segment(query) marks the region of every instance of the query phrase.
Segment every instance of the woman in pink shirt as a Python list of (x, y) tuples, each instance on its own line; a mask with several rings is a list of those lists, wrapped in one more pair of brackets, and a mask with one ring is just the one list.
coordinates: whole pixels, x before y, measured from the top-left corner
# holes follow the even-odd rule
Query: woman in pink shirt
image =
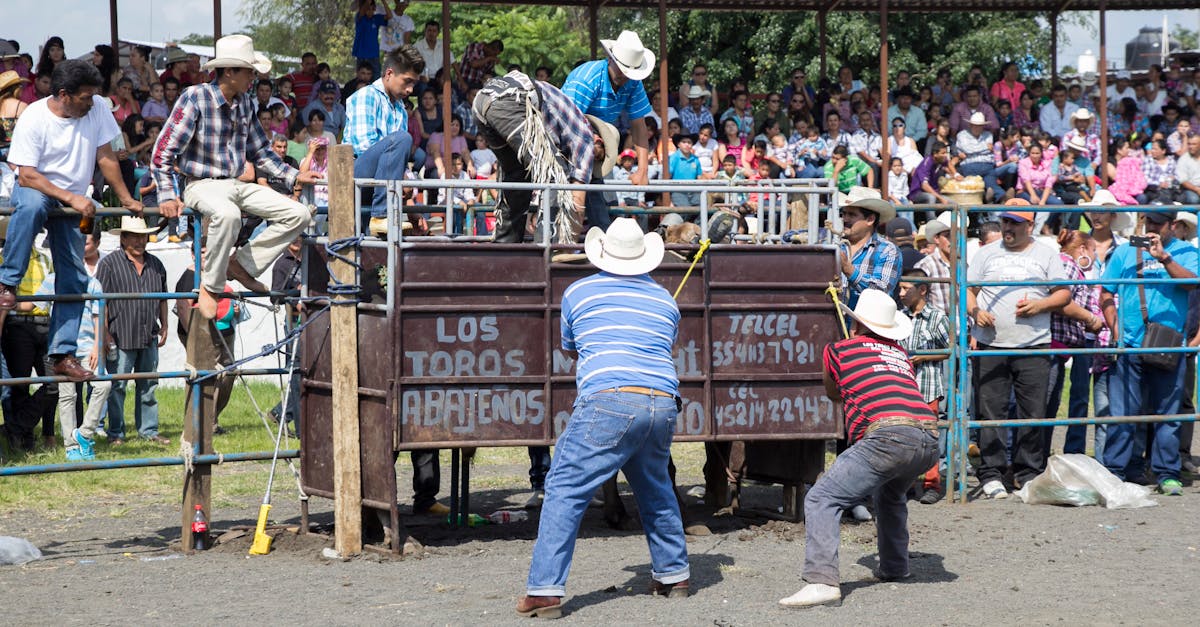
[[(1057, 177), (1052, 173), (1050, 160), (1044, 158), (1042, 146), (1034, 142), (1029, 149), (1028, 156), (1020, 160), (1018, 167), (1018, 197), (1027, 201), (1032, 205), (1060, 205), (1064, 204), (1060, 198), (1054, 194), (1052, 189)], [(1033, 233), (1038, 234), (1049, 215), (1045, 212), (1038, 212)]]
[(990, 87), (990, 101), (994, 103), (1001, 99), (1005, 99), (1014, 104), (1019, 104), (1021, 95), (1026, 89), (1024, 85), (1018, 81), (1019, 71), (1016, 63), (1010, 61), (1004, 64), (1001, 70), (1001, 78)]

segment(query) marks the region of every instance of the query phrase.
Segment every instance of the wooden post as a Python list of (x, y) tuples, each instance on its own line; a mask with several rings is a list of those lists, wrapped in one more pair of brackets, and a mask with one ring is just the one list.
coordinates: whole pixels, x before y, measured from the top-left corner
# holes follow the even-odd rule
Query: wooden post
[(1098, 115), (1100, 126), (1100, 156), (1099, 160), (1102, 184), (1106, 187), (1110, 184), (1106, 166), (1109, 146), (1108, 126), (1107, 77), (1106, 34), (1106, 0), (1101, 0), (1099, 11), (1099, 57), (1098, 61), (1100, 100)]
[(590, 58), (596, 58), (599, 53), (598, 17), (599, 5), (599, 0), (589, 0), (588, 7), (588, 24), (590, 51)]
[[(362, 549), (362, 491), (359, 424), (357, 306), (337, 303), (357, 300), (354, 296), (336, 295), (332, 299), (331, 324), (332, 394), (334, 469), (335, 549), (341, 556), (359, 554)], [(353, 172), (354, 157), (351, 147), (345, 143), (329, 148), (329, 237), (335, 240), (356, 235)], [(354, 266), (338, 260), (331, 260), (331, 271), (335, 280), (347, 284), (357, 283)], [(341, 253), (348, 258), (358, 260), (358, 250), (352, 249)]]
[[(889, 158), (888, 141), (890, 135), (890, 122), (888, 118), (889, 99), (888, 86), (889, 63), (887, 34), (888, 20), (888, 0), (881, 0), (880, 13), (880, 78), (881, 118), (878, 131), (881, 136), (881, 149), (880, 154), (881, 164), (877, 183), (882, 195), (886, 198), (888, 193), (887, 174), (889, 170), (888, 162)], [(885, 134), (884, 129), (889, 131)]]
[[(449, 0), (442, 0), (441, 28), (442, 32), (442, 56), (444, 63), (442, 70), (443, 80), (441, 98), (442, 117), (443, 119), (441, 155), (445, 170), (444, 174), (438, 178), (449, 178), (451, 164), (452, 144), (452, 84), (454, 73), (451, 62), (450, 43), (451, 16)], [(443, 228), (443, 233), (451, 233), (454, 221), (454, 211), (444, 207)], [(432, 203), (437, 198), (437, 194), (430, 190), (428, 202)], [(453, 194), (447, 191), (447, 198), (451, 198)], [(464, 159), (469, 159), (469, 155), (462, 155)]]
[[(669, 99), (667, 52), (666, 4), (665, 0), (659, 0), (659, 93), (659, 112), (660, 116), (659, 137), (659, 147), (660, 163), (667, 166), (669, 161), (667, 128), (668, 122)], [(669, 167), (662, 168), (661, 178), (666, 180), (671, 178)], [(670, 205), (669, 194), (664, 194), (664, 204)]]
[(110, 33), (111, 45), (115, 54), (119, 55), (118, 5), (117, 0), (109, 0), (110, 18)]
[(214, 28), (214, 42), (222, 37), (222, 5), (221, 0), (213, 0)]
[(1050, 17), (1051, 37), (1051, 45), (1050, 49), (1051, 55), (1051, 88), (1058, 83), (1058, 21), (1059, 13), (1056, 11), (1051, 13)]
[[(184, 439), (192, 444), (193, 455), (213, 454), (212, 438), (214, 421), (223, 405), (221, 401), (222, 383), (233, 381), (222, 377), (214, 377), (200, 384), (189, 383), (185, 402)], [(208, 464), (196, 464), (190, 473), (185, 475), (181, 536), (182, 549), (187, 552), (194, 549), (191, 527), (196, 506), (200, 505), (211, 525), (213, 514), (211, 507), (211, 482), (212, 466)], [(220, 367), (219, 363), (221, 338), (213, 322), (198, 315), (192, 315), (188, 321), (188, 335), (185, 349), (188, 363), (198, 370), (214, 370)], [(227, 398), (228, 385), (225, 389)]]
[(827, 78), (827, 41), (826, 18), (827, 13), (821, 10), (818, 14), (819, 46), (819, 60), (820, 58), (819, 68), (818, 85), (821, 79)]

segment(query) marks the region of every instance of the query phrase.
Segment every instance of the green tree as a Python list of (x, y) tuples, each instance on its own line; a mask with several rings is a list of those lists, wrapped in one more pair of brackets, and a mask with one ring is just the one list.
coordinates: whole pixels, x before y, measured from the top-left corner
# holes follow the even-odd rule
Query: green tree
[(1200, 35), (1197, 31), (1186, 28), (1180, 24), (1176, 23), (1171, 31), (1171, 37), (1178, 41), (1184, 50), (1194, 50), (1200, 47)]
[(179, 39), (178, 43), (183, 44), (206, 46), (210, 46), (214, 45), (214, 37), (210, 34), (192, 33)]

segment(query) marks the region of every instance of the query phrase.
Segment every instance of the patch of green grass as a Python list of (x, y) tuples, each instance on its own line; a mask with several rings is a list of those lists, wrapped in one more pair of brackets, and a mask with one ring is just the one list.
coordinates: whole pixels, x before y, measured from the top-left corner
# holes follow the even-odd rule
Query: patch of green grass
[[(173, 503), (179, 499), (183, 473), (181, 466), (169, 466), (30, 475), (0, 478), (0, 511), (17, 509), (34, 511), (54, 516), (73, 509), (80, 498), (103, 499), (114, 515), (128, 511), (128, 504)], [(274, 440), (251, 400), (251, 394), (263, 413), (269, 411), (280, 398), (280, 389), (274, 381), (249, 382), (249, 390), (240, 382), (235, 385), (228, 405), (220, 417), (220, 423), (229, 433), (214, 437), (214, 449), (220, 453), (272, 451)], [(157, 393), (159, 412), (160, 434), (171, 439), (171, 445), (162, 446), (138, 439), (133, 424), (133, 385), (126, 397), (126, 443), (118, 449), (99, 439), (96, 446), (97, 460), (116, 460), (155, 457), (174, 457), (179, 455), (184, 416), (185, 388), (159, 386)], [(260, 494), (265, 487), (264, 471), (269, 462), (253, 462), (218, 466), (214, 469), (213, 498), (217, 504), (230, 505), (247, 495)], [(61, 437), (57, 447), (28, 454), (4, 452), (5, 467), (65, 463)], [(298, 440), (285, 438), (282, 448), (297, 448)]]

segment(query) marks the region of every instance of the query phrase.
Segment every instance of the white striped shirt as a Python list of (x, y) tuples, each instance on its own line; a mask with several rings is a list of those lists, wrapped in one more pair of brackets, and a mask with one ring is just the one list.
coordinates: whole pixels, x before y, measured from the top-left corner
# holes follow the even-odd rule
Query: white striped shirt
[(679, 310), (670, 294), (647, 275), (621, 276), (601, 272), (571, 284), (563, 294), (561, 322), (562, 348), (580, 354), (575, 371), (579, 398), (607, 389), (625, 386), (648, 387), (675, 395), (678, 391), (678, 379), (673, 357), (673, 348), (680, 318)]

